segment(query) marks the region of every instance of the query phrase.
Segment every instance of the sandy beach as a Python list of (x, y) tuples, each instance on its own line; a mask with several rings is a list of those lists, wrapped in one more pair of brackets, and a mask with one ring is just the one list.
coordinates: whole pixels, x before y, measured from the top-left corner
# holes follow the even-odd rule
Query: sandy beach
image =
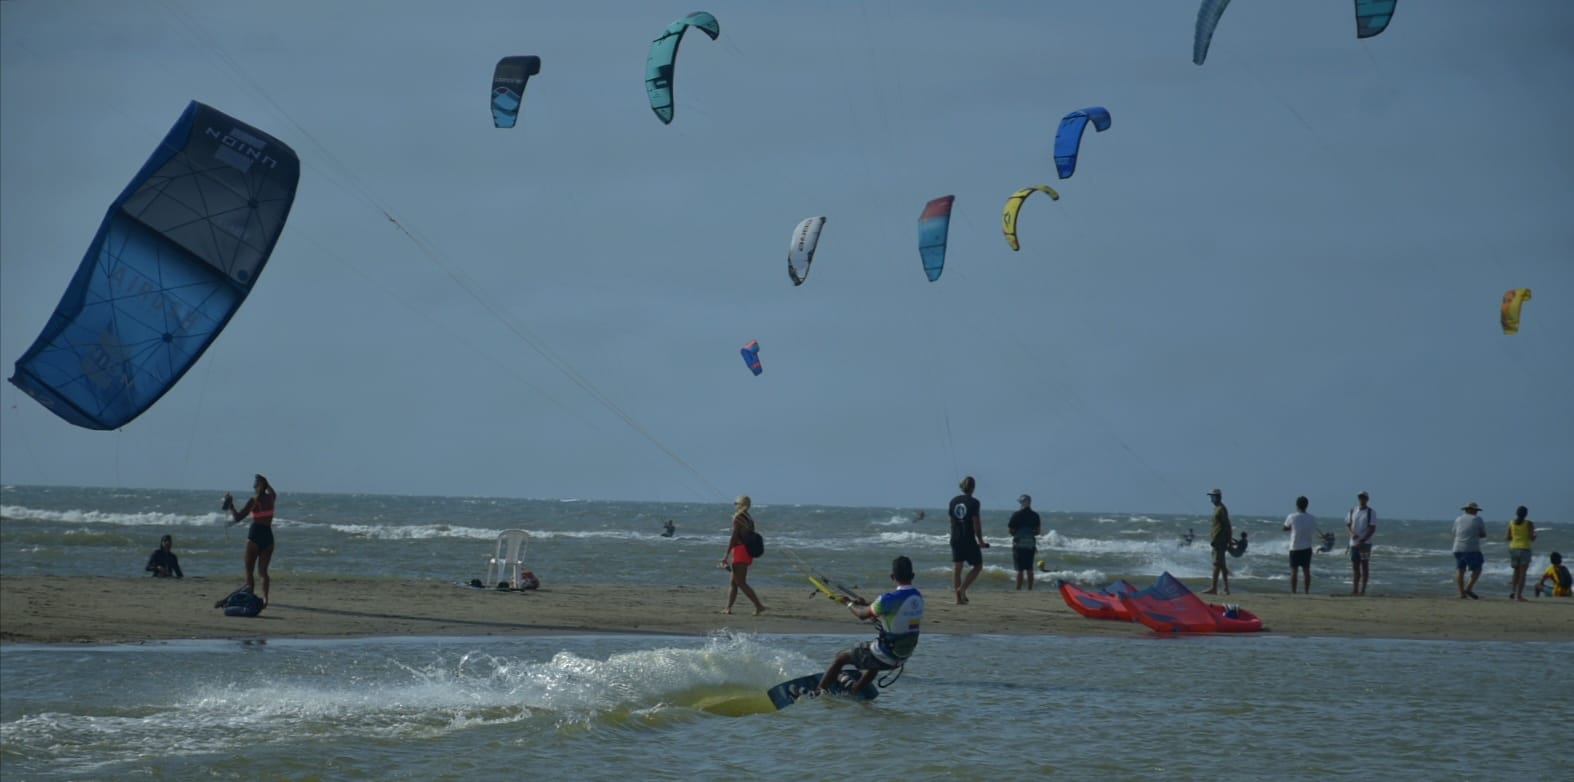
[[(734, 615), (719, 614), (726, 593), (717, 586), (616, 587), (600, 585), (562, 585), (521, 593), (470, 589), (453, 583), (287, 575), (277, 578), (273, 603), (257, 618), (226, 617), (212, 605), (235, 587), (232, 579), (207, 579), (0, 577), (0, 641), (39, 643), (118, 643), (173, 639), (328, 638), (375, 636), (469, 636), (588, 633), (633, 633), (699, 635), (725, 630), (759, 633), (858, 633), (864, 630), (843, 608), (804, 589), (761, 589), (767, 612), (755, 617), (744, 599)], [(1237, 593), (1228, 599), (1261, 616), (1269, 633), (1297, 636), (1456, 640), (1574, 641), (1574, 599), (1541, 598), (1518, 604), (1496, 594), (1479, 599)], [(945, 590), (931, 590), (925, 632), (959, 634), (1141, 635), (1151, 632), (1137, 624), (1085, 619), (1067, 607), (1052, 587), (1029, 592), (974, 591), (970, 605), (957, 607)]]

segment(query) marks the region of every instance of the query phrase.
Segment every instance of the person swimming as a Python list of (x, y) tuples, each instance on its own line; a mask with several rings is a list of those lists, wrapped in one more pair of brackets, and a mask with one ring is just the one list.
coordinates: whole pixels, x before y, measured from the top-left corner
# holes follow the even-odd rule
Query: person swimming
[(665, 521), (663, 531), (661, 534), (662, 537), (673, 537), (675, 532), (675, 526), (673, 521), (669, 519)]

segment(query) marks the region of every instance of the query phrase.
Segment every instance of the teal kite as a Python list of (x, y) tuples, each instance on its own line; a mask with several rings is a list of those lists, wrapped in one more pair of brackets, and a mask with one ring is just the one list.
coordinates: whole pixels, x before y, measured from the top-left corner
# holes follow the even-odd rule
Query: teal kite
[(711, 13), (701, 11), (690, 14), (670, 24), (661, 35), (652, 42), (646, 63), (646, 86), (652, 110), (664, 124), (671, 124), (674, 112), (673, 81), (675, 62), (683, 35), (690, 26), (699, 29), (715, 41), (720, 35), (719, 23)]

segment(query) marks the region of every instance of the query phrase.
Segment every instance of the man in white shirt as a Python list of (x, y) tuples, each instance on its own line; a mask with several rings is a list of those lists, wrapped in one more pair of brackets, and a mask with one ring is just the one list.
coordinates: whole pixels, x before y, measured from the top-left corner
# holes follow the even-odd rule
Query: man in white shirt
[[(1478, 513), (1481, 509), (1473, 500), (1461, 508), (1463, 512), (1455, 521), (1453, 527), (1453, 551), (1456, 562), (1456, 581), (1460, 598), (1480, 599), (1472, 589), (1482, 573), (1484, 559), (1480, 541), (1487, 536), (1484, 523)], [(1468, 584), (1463, 580), (1467, 568), (1471, 573)]]
[(1375, 533), (1376, 523), (1375, 511), (1368, 506), (1369, 496), (1366, 491), (1361, 491), (1357, 496), (1359, 505), (1347, 512), (1347, 528), (1349, 535), (1349, 554), (1352, 565), (1353, 578), (1351, 596), (1359, 596), (1365, 594), (1369, 578), (1369, 565), (1372, 547), (1371, 540)]
[(1289, 558), (1291, 572), (1290, 583), (1293, 595), (1297, 591), (1296, 572), (1299, 568), (1303, 574), (1305, 594), (1310, 594), (1310, 564), (1312, 557), (1313, 541), (1317, 534), (1317, 527), (1315, 517), (1306, 512), (1310, 501), (1304, 496), (1296, 498), (1297, 512), (1287, 515), (1282, 528), (1290, 533)]

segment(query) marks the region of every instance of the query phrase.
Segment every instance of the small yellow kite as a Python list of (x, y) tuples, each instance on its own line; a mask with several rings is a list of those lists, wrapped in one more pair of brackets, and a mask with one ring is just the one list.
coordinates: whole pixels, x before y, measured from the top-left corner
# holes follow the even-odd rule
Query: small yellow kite
[(1527, 288), (1520, 288), (1507, 290), (1502, 298), (1500, 319), (1503, 333), (1507, 335), (1516, 334), (1519, 328), (1522, 304), (1532, 298), (1531, 290)]

